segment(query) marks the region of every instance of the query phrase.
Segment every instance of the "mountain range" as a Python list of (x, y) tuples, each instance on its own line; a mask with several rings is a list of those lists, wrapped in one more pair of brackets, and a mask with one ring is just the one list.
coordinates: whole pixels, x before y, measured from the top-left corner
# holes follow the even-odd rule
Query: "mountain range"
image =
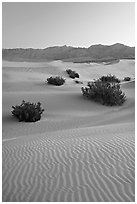
[(123, 44), (117, 43), (116, 44), (110, 45), (103, 45), (101, 44), (93, 45), (87, 48), (75, 47), (69, 46), (63, 45), (65, 46), (58, 46), (50, 47), (43, 49), (38, 49), (28, 48), (24, 49), (22, 48), (6, 49), (2, 49), (2, 58), (3, 60), (14, 61), (45, 61), (58, 60), (74, 62), (74, 63), (81, 62), (79, 63), (86, 62), (92, 62), (101, 61), (99, 62), (106, 61), (112, 61), (118, 59), (135, 59), (135, 47), (130, 47)]

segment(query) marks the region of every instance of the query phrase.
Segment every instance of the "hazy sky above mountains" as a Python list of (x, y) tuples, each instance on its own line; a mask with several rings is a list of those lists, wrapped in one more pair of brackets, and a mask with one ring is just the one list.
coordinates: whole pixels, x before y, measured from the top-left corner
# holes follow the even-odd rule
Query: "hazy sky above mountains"
[(35, 48), (42, 48), (59, 45), (57, 46), (67, 45), (79, 47), (88, 47), (94, 44), (101, 44), (110, 45), (116, 43), (122, 43), (131, 46), (135, 46), (135, 4), (130, 2), (122, 3), (118, 2), (112, 3), (107, 2), (97, 3), (92, 2), (84, 3), (71, 3), (63, 2), (59, 3), (55, 2), (50, 3), (46, 2), (40, 3), (32, 2), (34, 3), (26, 3), (28, 2), (20, 3), (6, 2), (2, 4), (2, 48), (12, 48), (19, 47), (26, 48), (30, 47)]

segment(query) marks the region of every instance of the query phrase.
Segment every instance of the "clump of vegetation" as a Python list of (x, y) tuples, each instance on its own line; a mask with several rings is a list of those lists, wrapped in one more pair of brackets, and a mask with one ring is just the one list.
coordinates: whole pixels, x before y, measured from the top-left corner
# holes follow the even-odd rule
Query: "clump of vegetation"
[(23, 100), (21, 105), (12, 106), (13, 110), (12, 111), (13, 116), (14, 116), (19, 119), (19, 121), (31, 122), (35, 122), (41, 119), (41, 114), (43, 113), (44, 109), (41, 108), (41, 103), (39, 102), (36, 104), (37, 103), (33, 104), (35, 103), (26, 102)]
[(75, 77), (78, 78), (79, 78), (79, 75), (76, 71), (75, 73)]
[(79, 78), (79, 74), (76, 72), (70, 69), (67, 69), (66, 72), (68, 73), (69, 77), (74, 79), (75, 78)]
[(75, 72), (73, 70), (69, 75), (69, 77), (74, 79), (75, 77)]
[(65, 83), (65, 79), (59, 76), (55, 76), (57, 77), (51, 77), (47, 78), (47, 80), (48, 84), (52, 84), (58, 86), (63, 85)]
[(71, 69), (67, 69), (66, 71), (69, 75), (72, 71)]
[(130, 81), (132, 79), (130, 77), (126, 77), (125, 76), (124, 81)]
[(100, 81), (105, 83), (108, 82), (112, 83), (115, 82), (116, 83), (120, 83), (120, 80), (114, 75), (110, 75), (112, 74), (109, 75), (100, 77), (99, 79)]
[(111, 83), (109, 82), (105, 83), (100, 80), (96, 80), (96, 81), (88, 83), (87, 87), (84, 88), (84, 87), (81, 88), (83, 95), (97, 102), (99, 102), (104, 105), (108, 105), (110, 106), (117, 105), (121, 105), (125, 102), (126, 98), (125, 93), (123, 93), (120, 87), (120, 84), (118, 83)]
[(78, 80), (75, 80), (75, 83), (79, 84), (83, 84), (83, 82)]

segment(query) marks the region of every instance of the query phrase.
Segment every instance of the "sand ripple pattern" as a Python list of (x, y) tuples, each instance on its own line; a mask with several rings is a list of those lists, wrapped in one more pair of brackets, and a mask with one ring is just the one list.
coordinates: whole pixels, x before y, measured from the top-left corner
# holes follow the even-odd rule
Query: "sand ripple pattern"
[(118, 124), (114, 126), (109, 125), (94, 127), (85, 127), (77, 129), (63, 130), (52, 132), (44, 133), (35, 137), (31, 136), (27, 138), (19, 138), (9, 141), (3, 141), (3, 171), (2, 182), (3, 186), (2, 199), (3, 201), (14, 202), (18, 201), (29, 202), (33, 201), (38, 202), (42, 201), (61, 202), (112, 202), (131, 202), (135, 201), (135, 157), (134, 134), (134, 125)]

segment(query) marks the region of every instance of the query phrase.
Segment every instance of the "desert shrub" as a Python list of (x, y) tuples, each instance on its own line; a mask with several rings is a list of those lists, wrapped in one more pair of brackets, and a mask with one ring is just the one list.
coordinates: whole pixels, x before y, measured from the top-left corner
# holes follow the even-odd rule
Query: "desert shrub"
[(132, 79), (130, 77), (126, 77), (125, 76), (124, 81), (130, 81)]
[(19, 121), (31, 122), (35, 122), (41, 119), (41, 114), (43, 113), (44, 109), (41, 108), (41, 103), (39, 102), (36, 104), (37, 103), (33, 104), (35, 103), (26, 102), (23, 100), (21, 105), (12, 106), (13, 110), (12, 111), (13, 116), (14, 116), (19, 119)]
[(78, 78), (79, 78), (79, 74), (75, 72), (75, 77)]
[(72, 71), (71, 69), (67, 69), (66, 71), (69, 75)]
[(104, 105), (111, 105), (109, 106), (116, 105), (121, 105), (125, 102), (126, 98), (125, 94), (123, 93), (122, 92), (121, 88), (119, 83), (108, 83), (110, 82), (105, 83), (100, 81), (101, 80), (95, 80), (97, 81), (88, 83), (88, 86), (84, 88), (84, 87), (81, 88), (82, 90), (83, 95), (95, 101), (99, 102)]
[(47, 78), (47, 80), (48, 84), (52, 84), (58, 86), (63, 85), (65, 83), (65, 79), (59, 76), (55, 76), (57, 77), (51, 77)]
[(75, 78), (79, 78), (79, 74), (76, 72), (70, 69), (67, 69), (66, 71), (69, 75), (69, 77), (74, 79)]
[(120, 83), (120, 80), (114, 75), (110, 75), (112, 74), (109, 75), (100, 77), (99, 80), (105, 83), (108, 82), (113, 83), (111, 82)]
[(69, 75), (69, 77), (74, 79), (75, 77), (75, 72), (73, 70)]
[(75, 80), (75, 83), (79, 84), (83, 84), (83, 82), (78, 80)]

